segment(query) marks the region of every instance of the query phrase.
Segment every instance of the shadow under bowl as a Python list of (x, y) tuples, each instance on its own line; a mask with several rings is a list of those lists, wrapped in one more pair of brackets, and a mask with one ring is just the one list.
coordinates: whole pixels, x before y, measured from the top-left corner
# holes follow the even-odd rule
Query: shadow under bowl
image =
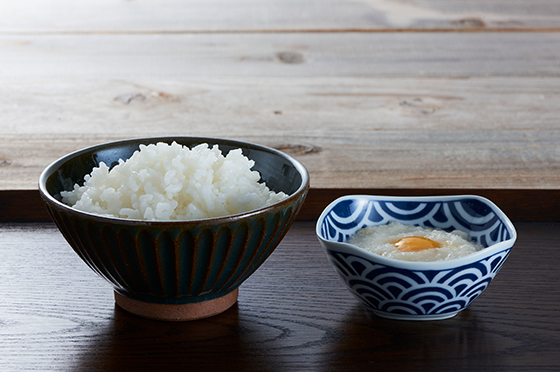
[[(490, 201), (482, 197), (470, 195), (421, 197), (394, 197), (359, 195), (351, 195), (339, 198), (326, 207), (316, 223), (316, 234), (329, 262), (352, 294), (376, 315), (387, 318), (405, 320), (433, 320), (450, 318), (468, 306), (487, 288), (506, 260), (517, 237), (514, 226), (504, 213)], [(466, 232), (474, 242), (481, 244), (485, 248), (465, 257), (441, 261), (427, 262), (412, 262), (383, 257), (347, 243), (348, 238), (363, 227), (388, 224), (391, 220), (404, 224), (443, 229), (447, 231), (460, 230)]]
[[(237, 301), (238, 287), (262, 264), (278, 245), (295, 219), (306, 197), (309, 187), (309, 176), (304, 166), (293, 158), (279, 151), (263, 146), (232, 140), (192, 137), (160, 137), (119, 141), (90, 147), (67, 155), (48, 166), (42, 173), (39, 180), (40, 194), (59, 230), (76, 253), (91, 269), (112, 284), (117, 304), (126, 310), (144, 317), (163, 320), (193, 320), (216, 315), (226, 310)], [(187, 221), (151, 221), (116, 218), (79, 211), (61, 202), (60, 191), (70, 191), (75, 183), (82, 184), (85, 175), (102, 162), (112, 168), (121, 159), (126, 160), (143, 144), (162, 142), (169, 144), (173, 142), (191, 147), (204, 143), (218, 145), (224, 156), (232, 149), (241, 148), (244, 155), (256, 163), (252, 169), (261, 173), (261, 178), (272, 191), (287, 193), (288, 197), (274, 204), (249, 212), (224, 217)]]

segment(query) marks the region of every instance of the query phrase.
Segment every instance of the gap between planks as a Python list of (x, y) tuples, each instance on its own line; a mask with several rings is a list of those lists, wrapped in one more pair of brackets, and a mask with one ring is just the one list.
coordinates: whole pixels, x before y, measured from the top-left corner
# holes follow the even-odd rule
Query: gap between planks
[[(304, 204), (297, 217), (297, 221), (315, 221), (330, 203), (339, 197), (349, 195), (417, 196), (460, 195), (476, 195), (484, 197), (492, 201), (514, 222), (560, 222), (560, 215), (558, 208), (560, 201), (560, 189), (455, 189), (413, 188), (391, 189), (387, 188), (375, 189), (343, 189), (311, 188)], [(52, 222), (50, 217), (42, 201), (38, 190), (8, 190), (0, 192), (0, 223)]]

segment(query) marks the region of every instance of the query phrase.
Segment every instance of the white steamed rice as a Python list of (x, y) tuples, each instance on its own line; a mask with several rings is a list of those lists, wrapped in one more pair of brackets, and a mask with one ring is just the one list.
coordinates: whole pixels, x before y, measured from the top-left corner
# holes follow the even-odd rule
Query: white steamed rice
[(127, 161), (119, 160), (119, 164), (111, 169), (104, 163), (93, 169), (90, 175), (85, 176), (83, 186), (75, 185), (73, 190), (61, 192), (62, 201), (76, 209), (96, 214), (138, 220), (190, 220), (220, 217), (251, 211), (281, 200), (287, 196), (284, 192), (277, 193), (270, 191), (264, 183), (259, 183), (260, 175), (257, 171), (252, 171), (253, 161), (242, 155), (241, 149), (233, 149), (224, 157), (216, 144), (211, 148), (205, 143), (190, 149), (174, 142), (170, 145), (162, 143), (143, 145)]

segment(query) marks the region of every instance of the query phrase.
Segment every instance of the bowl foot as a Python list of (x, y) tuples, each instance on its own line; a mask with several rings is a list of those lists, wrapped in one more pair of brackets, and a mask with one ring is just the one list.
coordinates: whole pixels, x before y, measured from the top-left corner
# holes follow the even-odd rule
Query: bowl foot
[(151, 319), (167, 321), (186, 321), (206, 318), (217, 315), (227, 310), (237, 301), (238, 295), (238, 288), (224, 296), (210, 300), (195, 303), (181, 304), (160, 304), (145, 302), (129, 298), (114, 291), (116, 305), (129, 312), (142, 317)]
[(396, 314), (379, 311), (371, 310), (374, 314), (380, 317), (389, 319), (400, 320), (424, 321), (437, 320), (442, 320), (451, 318), (455, 316), (459, 312), (454, 312), (442, 314), (434, 315), (416, 315)]

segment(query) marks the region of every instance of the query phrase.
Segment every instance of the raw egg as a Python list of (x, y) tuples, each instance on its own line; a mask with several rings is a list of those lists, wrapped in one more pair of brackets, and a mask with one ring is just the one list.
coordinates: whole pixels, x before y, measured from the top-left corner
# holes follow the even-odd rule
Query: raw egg
[(425, 237), (415, 236), (408, 236), (410, 237), (405, 237), (398, 240), (393, 244), (402, 252), (414, 252), (421, 251), (427, 249), (437, 248), (441, 248), (442, 244), (431, 239)]
[(406, 225), (399, 222), (391, 222), (383, 225), (364, 227), (348, 238), (346, 242), (364, 250), (386, 257), (408, 261), (440, 261), (466, 256), (484, 248), (472, 240), (466, 232), (456, 230), (449, 232), (436, 228), (410, 225)]

